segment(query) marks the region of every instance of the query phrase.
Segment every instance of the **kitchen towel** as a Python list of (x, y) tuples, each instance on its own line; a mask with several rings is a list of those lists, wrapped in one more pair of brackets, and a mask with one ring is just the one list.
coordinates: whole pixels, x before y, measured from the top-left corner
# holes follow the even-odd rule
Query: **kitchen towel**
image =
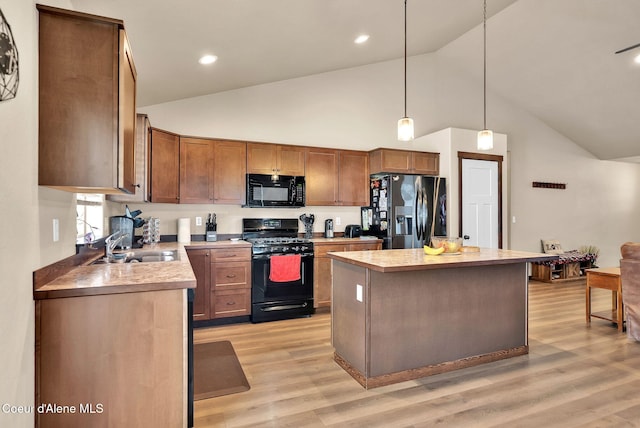
[(272, 255), (270, 259), (270, 270), (269, 279), (273, 282), (289, 282), (299, 280), (301, 277), (300, 273), (301, 263), (301, 255), (298, 254), (294, 255)]
[(190, 226), (190, 218), (178, 218), (178, 242), (183, 243), (187, 243), (191, 241)]

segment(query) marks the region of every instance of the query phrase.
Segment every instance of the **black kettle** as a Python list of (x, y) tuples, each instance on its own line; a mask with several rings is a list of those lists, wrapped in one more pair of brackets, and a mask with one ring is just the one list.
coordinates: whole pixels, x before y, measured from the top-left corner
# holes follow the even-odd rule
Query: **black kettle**
[(325, 226), (324, 237), (327, 238), (334, 238), (333, 221), (332, 219), (326, 219), (325, 222)]

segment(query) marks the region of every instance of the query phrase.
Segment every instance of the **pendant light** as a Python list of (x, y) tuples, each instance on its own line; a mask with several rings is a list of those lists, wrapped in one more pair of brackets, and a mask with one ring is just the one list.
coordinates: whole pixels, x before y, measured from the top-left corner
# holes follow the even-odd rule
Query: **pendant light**
[(414, 139), (414, 131), (413, 120), (407, 116), (407, 0), (404, 0), (404, 117), (398, 121), (398, 140), (403, 141), (410, 141)]
[(483, 54), (484, 68), (483, 72), (484, 78), (483, 88), (484, 108), (484, 114), (483, 131), (478, 132), (477, 143), (477, 150), (489, 150), (493, 148), (493, 132), (487, 128), (486, 121), (486, 49), (486, 0), (484, 0), (483, 17), (483, 39), (484, 49)]

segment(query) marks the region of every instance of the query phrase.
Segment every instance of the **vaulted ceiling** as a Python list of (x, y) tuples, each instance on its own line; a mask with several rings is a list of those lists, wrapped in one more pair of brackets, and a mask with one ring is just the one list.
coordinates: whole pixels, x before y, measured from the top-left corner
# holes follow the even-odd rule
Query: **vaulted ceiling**
[[(179, 2), (156, 0), (70, 0), (76, 10), (124, 20), (132, 44), (139, 77), (138, 104), (143, 106), (394, 59), (402, 57), (403, 23), (403, 0), (183, 0)], [(487, 61), (490, 70), (489, 89), (524, 109), (599, 158), (640, 162), (640, 65), (633, 62), (640, 48), (616, 55), (616, 51), (640, 42), (640, 0), (488, 0)], [(408, 0), (408, 55), (437, 52), (466, 70), (475, 78), (481, 79), (482, 0)], [(211, 67), (200, 66), (196, 60), (205, 53), (216, 54), (220, 59)], [(361, 32), (371, 35), (367, 43), (357, 46), (353, 41)]]

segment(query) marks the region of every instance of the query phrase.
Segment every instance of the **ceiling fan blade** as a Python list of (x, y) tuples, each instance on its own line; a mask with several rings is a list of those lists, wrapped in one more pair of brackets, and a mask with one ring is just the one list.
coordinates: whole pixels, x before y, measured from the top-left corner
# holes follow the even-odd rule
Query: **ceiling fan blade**
[(615, 54), (623, 53), (624, 52), (634, 49), (638, 47), (640, 47), (640, 43), (633, 45), (623, 49), (615, 52)]

